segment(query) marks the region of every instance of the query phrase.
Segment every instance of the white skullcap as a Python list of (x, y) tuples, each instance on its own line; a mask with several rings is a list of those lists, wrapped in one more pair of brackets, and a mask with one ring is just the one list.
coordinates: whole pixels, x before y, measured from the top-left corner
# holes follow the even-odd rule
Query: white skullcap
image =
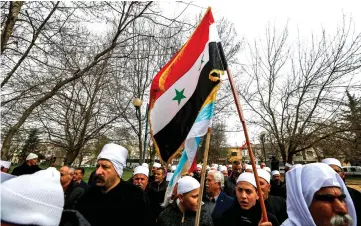
[(149, 175), (149, 168), (142, 166), (137, 166), (134, 170), (133, 176), (134, 175), (139, 174), (143, 174), (148, 177)]
[(259, 177), (264, 179), (269, 185), (270, 183), (270, 176), (269, 172), (265, 171), (267, 170), (261, 169), (259, 169), (257, 170), (258, 174)]
[(202, 165), (201, 164), (197, 164), (197, 168), (202, 168)]
[(232, 168), (232, 164), (229, 164), (228, 167), (231, 168)]
[(328, 165), (335, 165), (341, 168), (342, 170), (341, 162), (338, 160), (334, 158), (327, 158), (325, 159), (324, 160), (323, 158), (322, 163), (324, 163)]
[(183, 194), (191, 191), (196, 189), (200, 187), (200, 183), (194, 178), (190, 176), (183, 176), (178, 182), (177, 194)]
[(247, 170), (248, 169), (253, 170), (252, 165), (247, 164), (245, 168)]
[(14, 224), (27, 225), (42, 225), (46, 226), (51, 225), (59, 225), (62, 214), (64, 203), (64, 194), (63, 189), (60, 183), (60, 172), (53, 167), (49, 167), (48, 169), (39, 171), (33, 174), (20, 176), (9, 180), (1, 184), (1, 220)]
[(292, 164), (288, 163), (287, 164), (286, 162), (285, 167), (287, 167), (291, 168), (292, 166)]
[(175, 171), (177, 166), (176, 165), (172, 165), (171, 167), (171, 171)]
[(257, 170), (258, 169), (261, 169), (260, 165), (256, 165)]
[(315, 225), (312, 217), (309, 208), (312, 203), (314, 195), (319, 189), (326, 187), (339, 187), (344, 194), (346, 195), (345, 202), (347, 206), (348, 213), (354, 221), (353, 226), (357, 225), (356, 213), (353, 202), (341, 177), (330, 167), (323, 163), (313, 163), (301, 166), (300, 166), (290, 170), (286, 173), (287, 207), (288, 218), (282, 225), (288, 226), (291, 225)]
[(10, 169), (11, 163), (12, 162), (1, 160), (1, 164), (0, 162), (1, 166), (2, 166), (7, 169)]
[(166, 181), (170, 181), (171, 179), (174, 174), (175, 173), (168, 172), (166, 176)]
[(142, 165), (141, 166), (149, 168), (149, 165), (146, 163), (142, 163)]
[(126, 161), (128, 153), (127, 149), (119, 145), (112, 143), (104, 145), (104, 146), (97, 158), (97, 161), (101, 159), (105, 159), (111, 162), (117, 173), (120, 178), (121, 178), (123, 173), (123, 169), (126, 165)]
[(153, 167), (158, 168), (162, 167), (161, 166), (161, 164), (157, 162), (154, 162)]
[(280, 175), (280, 172), (277, 170), (275, 170), (271, 172), (273, 177), (275, 175)]
[(37, 159), (38, 157), (39, 156), (33, 153), (31, 153), (26, 157), (26, 161), (27, 160)]
[(251, 184), (256, 188), (257, 188), (257, 187), (254, 174), (253, 173), (245, 172), (240, 174), (237, 180), (237, 185), (240, 182), (247, 182)]
[(222, 166), (220, 169), (221, 173), (223, 171), (228, 171), (227, 167), (226, 166)]
[(217, 167), (213, 166), (209, 169), (213, 170), (217, 170)]
[(267, 171), (269, 173), (271, 173), (271, 169), (268, 167), (264, 167), (263, 169)]

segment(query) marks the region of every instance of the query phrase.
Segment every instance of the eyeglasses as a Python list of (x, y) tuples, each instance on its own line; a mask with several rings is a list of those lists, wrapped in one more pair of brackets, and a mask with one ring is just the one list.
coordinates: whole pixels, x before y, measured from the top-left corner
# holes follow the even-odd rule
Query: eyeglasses
[(335, 199), (337, 199), (342, 202), (345, 200), (346, 196), (345, 194), (341, 194), (340, 196), (335, 196), (326, 194), (324, 195), (316, 195), (314, 196), (314, 200), (318, 201), (329, 202), (331, 203), (335, 201)]

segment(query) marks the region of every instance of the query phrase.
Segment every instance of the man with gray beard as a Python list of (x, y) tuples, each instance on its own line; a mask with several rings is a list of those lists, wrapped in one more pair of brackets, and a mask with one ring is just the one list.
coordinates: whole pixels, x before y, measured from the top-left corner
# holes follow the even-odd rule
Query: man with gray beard
[(281, 226), (303, 226), (307, 225), (326, 226), (357, 226), (357, 220), (354, 206), (347, 189), (341, 177), (327, 165), (323, 163), (313, 163), (291, 169), (291, 170), (286, 173), (287, 199), (287, 208), (288, 218)]

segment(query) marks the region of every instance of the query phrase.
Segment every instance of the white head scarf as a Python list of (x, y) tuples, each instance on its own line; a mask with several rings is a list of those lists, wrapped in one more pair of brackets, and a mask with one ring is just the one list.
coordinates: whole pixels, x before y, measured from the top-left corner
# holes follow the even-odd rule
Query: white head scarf
[(97, 161), (101, 159), (105, 159), (110, 161), (113, 165), (115, 169), (115, 170), (121, 179), (123, 173), (123, 169), (126, 165), (126, 161), (128, 153), (127, 149), (119, 145), (112, 143), (105, 145), (100, 153), (97, 158)]
[(304, 225), (311, 226), (316, 226), (309, 210), (309, 207), (312, 202), (314, 194), (323, 187), (331, 187), (333, 186), (340, 187), (341, 191), (346, 195), (345, 201), (348, 209), (348, 213), (354, 221), (353, 226), (357, 226), (356, 214), (353, 203), (346, 187), (342, 179), (334, 170), (324, 163), (313, 163), (294, 168), (286, 173), (287, 201), (287, 207), (288, 219), (281, 226), (300, 226)]

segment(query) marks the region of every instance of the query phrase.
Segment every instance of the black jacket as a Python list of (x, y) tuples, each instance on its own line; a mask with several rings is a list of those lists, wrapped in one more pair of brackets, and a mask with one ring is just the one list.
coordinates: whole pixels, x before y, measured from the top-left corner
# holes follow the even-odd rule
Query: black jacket
[(357, 225), (360, 226), (361, 226), (361, 193), (354, 189), (350, 187), (347, 187), (349, 193), (353, 202), (355, 209), (357, 217)]
[(267, 200), (265, 200), (266, 211), (274, 215), (277, 219), (280, 225), (281, 224), (288, 218), (287, 212), (286, 201), (281, 197), (273, 196), (269, 195)]
[(269, 194), (273, 196), (286, 197), (285, 190), (283, 187), (283, 186), (285, 183), (281, 181), (280, 180), (280, 184), (278, 184), (273, 180), (271, 180), (270, 185), (271, 185), (271, 189)]
[(59, 226), (91, 226), (90, 224), (78, 211), (74, 210), (64, 210), (62, 214), (61, 220)]
[(79, 185), (72, 181), (69, 186), (67, 190), (64, 193), (64, 209), (75, 209), (76, 206), (81, 197), (84, 195), (85, 191), (85, 189), (79, 186)]
[[(176, 202), (175, 202), (171, 204), (159, 215), (158, 224), (160, 226), (194, 226), (195, 224), (196, 212), (188, 212), (182, 213), (179, 208)], [(212, 218), (203, 210), (202, 209), (199, 226), (213, 226)], [(184, 218), (182, 223), (182, 220), (183, 216)]]
[(230, 176), (226, 179), (225, 178), (225, 183), (223, 191), (224, 193), (233, 198), (236, 198), (236, 190), (235, 192), (236, 186), (236, 179), (233, 178), (232, 175)]
[(163, 210), (161, 206), (164, 200), (165, 194), (167, 187), (168, 183), (164, 179), (163, 182), (159, 184), (155, 181), (149, 184), (146, 190), (146, 194), (147, 194), (150, 206), (151, 215), (152, 221), (153, 222), (155, 223), (159, 215)]
[(101, 187), (95, 186), (91, 186), (79, 202), (76, 208), (92, 226), (102, 225), (129, 225), (129, 219), (132, 219), (131, 226), (140, 226), (149, 225), (149, 209), (142, 189), (132, 184), (121, 181), (118, 185), (106, 193), (102, 192)]
[(29, 166), (25, 163), (23, 163), (23, 164), (13, 169), (12, 174), (12, 175), (19, 176), (27, 174), (32, 174), (40, 170), (42, 170), (38, 165), (30, 166)]
[[(243, 210), (240, 206), (237, 199), (235, 199), (235, 200), (232, 207), (226, 211), (220, 219), (214, 222), (214, 226), (240, 226), (238, 225), (247, 226), (258, 226), (261, 219), (261, 214), (262, 216), (260, 205), (257, 200), (256, 205), (250, 209), (248, 210)], [(267, 211), (268, 219), (268, 221), (272, 223), (272, 226), (279, 226), (279, 224), (275, 216)]]

